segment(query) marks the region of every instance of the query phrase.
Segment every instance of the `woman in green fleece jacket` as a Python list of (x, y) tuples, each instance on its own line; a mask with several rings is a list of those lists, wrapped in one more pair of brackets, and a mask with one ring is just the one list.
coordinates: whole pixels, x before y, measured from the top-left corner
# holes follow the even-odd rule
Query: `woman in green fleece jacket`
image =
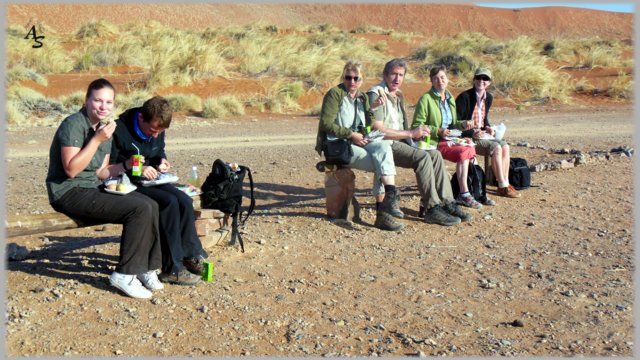
[(448, 140), (452, 134), (451, 130), (457, 129), (462, 131), (462, 123), (457, 121), (456, 112), (456, 105), (453, 95), (447, 90), (448, 80), (445, 65), (435, 66), (430, 71), (430, 77), (433, 87), (418, 100), (414, 114), (412, 129), (421, 125), (428, 125), (430, 130), (431, 138), (436, 140), (443, 159), (456, 163), (456, 174), (460, 190), (460, 193), (456, 199), (456, 203), (468, 207), (478, 209), (483, 206), (469, 193), (467, 181), (469, 161), (475, 157), (476, 153), (471, 139), (460, 139), (455, 143)]
[(317, 135), (316, 152), (322, 153), (325, 143), (339, 139), (350, 139), (353, 155), (347, 167), (375, 173), (374, 184), (372, 191), (379, 205), (378, 206), (375, 226), (385, 230), (397, 231), (405, 226), (393, 218), (393, 208), (398, 207), (396, 195), (395, 180), (396, 171), (391, 148), (389, 141), (368, 141), (365, 137), (363, 129), (371, 123), (372, 114), (368, 98), (364, 93), (359, 90), (363, 80), (362, 63), (351, 60), (345, 64), (342, 74), (342, 83), (330, 89), (324, 96)]

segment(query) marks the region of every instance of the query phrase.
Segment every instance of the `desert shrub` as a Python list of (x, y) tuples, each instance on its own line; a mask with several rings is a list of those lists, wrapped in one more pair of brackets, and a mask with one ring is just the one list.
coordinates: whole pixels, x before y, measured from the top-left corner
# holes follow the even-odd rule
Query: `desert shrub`
[(130, 108), (136, 107), (140, 107), (144, 102), (153, 96), (153, 94), (147, 90), (135, 90), (131, 92), (126, 94), (117, 94), (116, 96), (115, 107), (113, 111), (114, 114), (118, 114)]
[(502, 45), (480, 33), (466, 32), (462, 32), (451, 38), (440, 38), (432, 39), (419, 46), (411, 55), (411, 59), (423, 62), (417, 66), (416, 72), (425, 76), (434, 65), (445, 65), (451, 74), (456, 75), (464, 74), (475, 68), (483, 55), (489, 51), (498, 52), (503, 49), (496, 50)]
[(411, 43), (415, 37), (416, 35), (412, 32), (404, 32), (392, 31), (390, 35), (392, 39), (398, 41), (406, 43)]
[(100, 38), (109, 36), (118, 33), (118, 27), (102, 19), (98, 20), (95, 19), (87, 23), (83, 24), (76, 30), (75, 35), (76, 39), (96, 38)]
[(609, 48), (599, 47), (590, 47), (583, 52), (579, 58), (581, 60), (575, 65), (588, 68), (601, 67), (614, 67), (619, 64), (618, 55), (614, 53), (613, 49)]
[(608, 95), (613, 98), (620, 99), (633, 99), (633, 81), (630, 76), (623, 72), (619, 72), (617, 78), (612, 82), (607, 91)]
[(589, 82), (586, 78), (582, 77), (581, 79), (575, 81), (574, 83), (574, 87), (575, 91), (580, 93), (593, 92), (595, 88), (595, 86)]
[(410, 59), (414, 60), (418, 60), (422, 61), (426, 60), (429, 53), (429, 49), (428, 45), (421, 45), (412, 52), (410, 56)]
[(566, 74), (548, 69), (545, 65), (543, 59), (535, 58), (519, 57), (508, 61), (500, 62), (493, 67), (493, 83), (496, 89), (501, 92), (506, 96), (514, 95), (522, 97), (530, 96), (533, 99), (542, 99), (557, 100), (563, 102), (568, 102), (569, 98), (567, 92), (571, 87), (569, 81), (570, 77)]
[(145, 51), (145, 45), (142, 39), (125, 34), (112, 41), (105, 41), (101, 43), (91, 42), (85, 43), (79, 48), (74, 50), (72, 55), (75, 60), (74, 68), (77, 70), (89, 70), (98, 67), (106, 67), (115, 65), (144, 66), (148, 61), (148, 55)]
[(23, 67), (31, 69), (39, 74), (58, 73), (65, 73), (73, 69), (73, 64), (66, 51), (61, 45), (59, 39), (49, 35), (41, 48), (32, 48), (33, 43), (22, 38), (17, 38), (11, 37), (7, 38), (6, 47), (7, 51), (6, 56), (8, 69), (19, 65)]
[(221, 118), (230, 115), (242, 115), (245, 113), (244, 104), (237, 96), (225, 95), (218, 97), (211, 97), (206, 99), (203, 104), (202, 116), (206, 118)]
[(597, 38), (571, 40), (560, 38), (556, 38), (551, 41), (544, 44), (542, 53), (552, 58), (557, 60), (571, 63), (573, 67), (591, 68), (600, 66), (603, 67), (616, 67), (621, 66), (622, 53), (627, 47), (619, 41), (615, 40), (604, 40)]
[(6, 115), (6, 120), (7, 124), (16, 125), (25, 125), (26, 121), (26, 118), (23, 112), (19, 109), (19, 105), (17, 104), (17, 100), (7, 100), (6, 105), (5, 111)]
[(333, 83), (339, 74), (346, 58), (351, 58), (359, 59), (370, 66), (381, 65), (385, 57), (383, 52), (372, 47), (364, 40), (352, 38), (349, 34), (342, 32), (315, 33), (308, 36), (303, 36), (294, 33), (286, 36), (275, 36), (265, 32), (254, 31), (246, 34), (242, 38), (233, 40), (224, 50), (224, 56), (231, 63), (235, 63), (237, 72), (250, 76), (260, 76), (287, 77), (303, 79), (312, 87), (319, 87)]
[(217, 76), (226, 76), (225, 61), (221, 56), (220, 43), (206, 40), (194, 32), (171, 30), (173, 31), (157, 31), (147, 38), (148, 45), (144, 47), (144, 52), (147, 57), (148, 61), (144, 66), (148, 73), (147, 86), (151, 88), (158, 87), (163, 87), (176, 84), (187, 85), (198, 79), (202, 79)]
[(385, 41), (382, 41), (378, 42), (373, 45), (373, 49), (374, 49), (379, 52), (386, 52), (388, 49), (388, 43)]
[[(435, 60), (433, 64), (434, 66), (443, 65), (447, 67), (447, 71), (451, 74), (457, 75), (463, 73), (467, 73), (478, 67), (475, 61), (462, 55), (454, 54), (448, 54), (436, 60)], [(430, 70), (431, 66), (427, 68)]]
[(364, 25), (360, 25), (356, 27), (349, 32), (354, 33), (375, 33), (387, 35), (391, 34), (391, 31), (382, 28), (374, 25), (370, 25), (366, 24)]
[(12, 37), (19, 38), (23, 39), (29, 31), (21, 25), (11, 24), (6, 28), (6, 32), (7, 36)]
[(176, 94), (170, 94), (165, 96), (166, 100), (170, 103), (172, 110), (175, 111), (185, 112), (189, 111), (193, 112), (202, 111), (203, 109), (202, 101), (200, 97), (194, 94), (174, 93)]
[(19, 81), (31, 80), (46, 87), (48, 83), (47, 79), (36, 71), (30, 68), (28, 68), (22, 65), (17, 65), (7, 70), (6, 79), (9, 84)]
[(84, 105), (86, 93), (82, 91), (76, 91), (71, 94), (59, 97), (58, 101), (63, 105), (68, 112), (78, 111)]
[(309, 116), (319, 116), (321, 112), (322, 106), (322, 104), (315, 104), (315, 105), (305, 111), (305, 114)]
[(284, 95), (289, 97), (294, 100), (300, 99), (299, 98), (306, 93), (305, 92), (304, 83), (301, 81), (297, 81), (293, 82), (289, 82), (281, 86), (279, 91)]
[(11, 115), (12, 124), (23, 124), (30, 123), (36, 125), (48, 125), (58, 120), (67, 115), (67, 110), (62, 104), (54, 100), (45, 98), (44, 95), (37, 91), (23, 86), (15, 85), (9, 87), (7, 91), (7, 104), (11, 104), (11, 111), (7, 110), (7, 115)]

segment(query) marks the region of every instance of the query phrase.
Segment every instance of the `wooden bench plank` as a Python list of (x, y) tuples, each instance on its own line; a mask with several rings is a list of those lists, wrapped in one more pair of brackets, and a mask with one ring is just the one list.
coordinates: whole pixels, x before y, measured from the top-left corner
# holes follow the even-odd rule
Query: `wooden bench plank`
[[(92, 222), (73, 219), (64, 214), (57, 212), (49, 212), (51, 213), (17, 215), (7, 216), (5, 222), (6, 236), (7, 238), (19, 236), (65, 230), (105, 224), (105, 222), (96, 221)], [(196, 212), (196, 219), (202, 216), (207, 218), (220, 219), (224, 217), (224, 213), (218, 210), (210, 209), (200, 210), (200, 201), (199, 197), (194, 197), (194, 209)]]

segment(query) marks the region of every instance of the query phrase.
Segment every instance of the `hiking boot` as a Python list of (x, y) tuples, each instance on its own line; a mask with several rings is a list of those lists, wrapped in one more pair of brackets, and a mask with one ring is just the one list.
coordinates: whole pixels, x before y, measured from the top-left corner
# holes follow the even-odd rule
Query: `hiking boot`
[(453, 216), (461, 219), (462, 222), (471, 221), (474, 217), (470, 214), (462, 211), (462, 210), (458, 205), (453, 202), (450, 203), (446, 204), (443, 207), (444, 211)]
[(512, 185), (508, 185), (508, 187), (502, 188), (498, 188), (496, 193), (500, 196), (511, 198), (517, 198), (521, 197), (521, 195)]
[[(393, 202), (391, 202), (389, 212), (391, 215), (397, 218), (403, 219), (405, 214), (401, 211), (399, 203), (400, 203), (400, 193), (399, 189), (396, 188), (394, 193)], [(385, 197), (387, 196), (386, 194)]]
[(152, 293), (141, 284), (136, 275), (120, 274), (122, 273), (113, 272), (110, 277), (109, 280), (112, 285), (120, 290), (129, 296), (133, 298), (148, 299), (152, 297)]
[(186, 258), (182, 261), (184, 265), (187, 270), (196, 275), (202, 275), (202, 274), (204, 270), (204, 264), (205, 258), (201, 256), (196, 256), (198, 257)]
[(456, 203), (463, 206), (471, 208), (478, 209), (482, 208), (482, 204), (477, 201), (472, 197), (474, 196), (466, 196), (458, 195), (458, 196), (455, 200)]
[(201, 281), (201, 277), (193, 274), (185, 268), (176, 273), (161, 273), (159, 276), (160, 281), (178, 285), (195, 285)]
[(451, 215), (445, 211), (441, 205), (437, 205), (427, 210), (423, 220), (427, 223), (443, 225), (444, 226), (450, 226), (458, 224), (461, 222), (461, 218)]
[(156, 270), (152, 270), (147, 272), (137, 275), (137, 279), (141, 282), (143, 286), (150, 290), (159, 290), (164, 289), (164, 285), (159, 281)]
[(382, 230), (393, 231), (399, 231), (403, 229), (404, 225), (396, 220), (390, 213), (381, 210), (377, 210), (376, 219), (374, 225), (378, 228)]
[(383, 230), (396, 231), (402, 230), (404, 227), (404, 225), (396, 220), (392, 214), (393, 205), (396, 200), (396, 192), (386, 193), (383, 202), (379, 206), (377, 210), (376, 218), (374, 226)]

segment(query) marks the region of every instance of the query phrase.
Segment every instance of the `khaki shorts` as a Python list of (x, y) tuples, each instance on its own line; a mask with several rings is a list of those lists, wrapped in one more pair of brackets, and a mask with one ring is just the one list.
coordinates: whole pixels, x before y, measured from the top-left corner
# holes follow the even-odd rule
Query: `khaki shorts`
[(507, 142), (503, 140), (491, 139), (492, 140), (486, 139), (477, 139), (479, 140), (474, 139), (474, 143), (476, 144), (476, 154), (483, 156), (492, 155), (496, 147), (501, 146), (503, 147), (507, 145)]

